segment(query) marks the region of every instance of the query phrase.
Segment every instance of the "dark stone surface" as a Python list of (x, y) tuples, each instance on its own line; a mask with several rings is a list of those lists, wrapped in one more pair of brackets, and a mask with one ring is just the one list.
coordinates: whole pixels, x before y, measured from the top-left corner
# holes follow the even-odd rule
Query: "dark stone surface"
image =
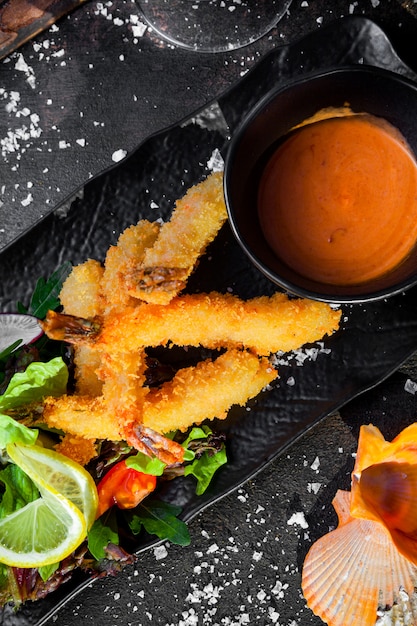
[[(127, 0), (98, 3), (90, 1), (0, 63), (0, 140), (2, 148), (0, 226), (0, 246), (5, 248), (83, 186), (87, 180), (114, 165), (112, 155), (121, 149), (129, 155), (151, 134), (185, 118), (225, 92), (273, 48), (293, 42), (350, 14), (369, 17), (384, 29), (402, 59), (417, 72), (415, 57), (416, 5), (395, 0), (349, 1), (294, 0), (287, 15), (271, 33), (245, 49), (212, 55), (187, 52), (167, 46), (148, 31), (138, 38), (135, 27), (139, 12), (135, 4)], [(359, 424), (374, 422), (389, 439), (414, 419), (415, 397), (403, 388), (408, 377), (414, 375), (414, 368), (398, 374), (311, 429), (287, 451), (252, 480), (203, 511), (190, 522), (192, 545), (186, 549), (164, 544), (141, 554), (135, 567), (131, 566), (116, 578), (96, 582), (67, 603), (49, 622), (65, 626), (88, 624), (136, 626), (155, 624), (162, 626), (237, 626), (248, 624), (291, 626), (320, 625), (322, 621), (305, 608), (300, 586), (302, 562), (311, 543), (336, 523), (330, 502), (338, 488), (348, 488)], [(29, 607), (24, 616), (3, 615), (3, 625), (36, 623), (36, 612)], [(4, 252), (0, 260), (0, 277), (3, 281), (10, 271)], [(300, 65), (308, 65), (310, 59), (300, 59)]]

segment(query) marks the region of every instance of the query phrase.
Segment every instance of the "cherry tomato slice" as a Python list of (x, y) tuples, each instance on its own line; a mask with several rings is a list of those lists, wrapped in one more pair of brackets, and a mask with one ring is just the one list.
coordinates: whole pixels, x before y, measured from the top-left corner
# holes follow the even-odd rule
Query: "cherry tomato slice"
[(97, 487), (99, 499), (99, 504), (97, 516), (101, 515), (112, 506), (115, 505), (122, 509), (133, 508), (150, 493), (156, 488), (156, 477), (139, 471), (126, 465), (125, 459), (112, 467), (99, 483)]

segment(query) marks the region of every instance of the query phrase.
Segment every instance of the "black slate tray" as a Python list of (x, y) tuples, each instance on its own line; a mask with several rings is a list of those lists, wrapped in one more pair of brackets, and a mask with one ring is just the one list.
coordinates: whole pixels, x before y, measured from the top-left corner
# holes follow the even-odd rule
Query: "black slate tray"
[[(242, 118), (255, 102), (277, 83), (282, 85), (303, 74), (337, 66), (362, 63), (384, 67), (413, 79), (415, 75), (397, 56), (385, 34), (368, 19), (350, 17), (339, 21), (291, 45), (279, 48), (270, 53), (234, 87), (204, 111), (148, 139), (130, 156), (118, 165), (89, 182), (70, 199), (0, 254), (0, 311), (15, 311), (16, 301), (26, 302), (38, 277), (48, 275), (64, 261), (69, 260), (76, 264), (89, 257), (102, 260), (109, 245), (115, 243), (120, 232), (140, 218), (156, 219), (169, 217), (173, 200), (181, 196), (186, 188), (200, 180), (208, 171), (207, 164), (215, 150), (225, 153), (230, 137)], [(300, 367), (294, 358), (280, 368), (280, 380), (271, 391), (263, 394), (250, 404), (250, 410), (234, 409), (227, 420), (215, 426), (226, 432), (229, 463), (219, 471), (209, 490), (201, 497), (195, 497), (193, 479), (178, 479), (168, 484), (161, 493), (162, 497), (183, 507), (183, 518), (187, 520), (255, 475), (323, 417), (386, 379), (417, 349), (417, 293), (415, 289), (389, 300), (365, 305), (346, 306), (343, 310), (342, 330), (326, 341), (323, 346), (330, 353), (319, 352), (316, 360), (307, 359)], [(207, 253), (189, 283), (189, 291), (230, 289), (245, 298), (274, 291), (272, 285), (247, 261), (226, 225)], [(90, 581), (76, 574), (71, 581), (42, 601), (28, 604), (16, 613), (9, 607), (4, 608), (0, 623), (9, 626), (41, 625)], [(154, 542), (144, 539), (136, 544), (138, 552), (147, 549)], [(286, 384), (292, 378), (295, 384)]]

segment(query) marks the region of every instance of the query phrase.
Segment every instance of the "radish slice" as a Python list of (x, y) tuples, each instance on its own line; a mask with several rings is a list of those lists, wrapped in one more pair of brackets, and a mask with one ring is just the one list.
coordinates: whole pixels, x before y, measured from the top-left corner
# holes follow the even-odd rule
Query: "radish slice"
[(41, 336), (43, 332), (36, 317), (30, 315), (7, 313), (2, 313), (0, 316), (0, 352), (1, 352), (20, 339), (21, 343), (18, 347), (29, 344)]

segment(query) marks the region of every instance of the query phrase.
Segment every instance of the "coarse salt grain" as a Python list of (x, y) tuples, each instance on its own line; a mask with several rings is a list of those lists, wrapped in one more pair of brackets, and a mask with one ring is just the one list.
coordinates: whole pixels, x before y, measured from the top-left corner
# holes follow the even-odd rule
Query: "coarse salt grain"
[(156, 546), (154, 549), (154, 557), (155, 555), (156, 560), (161, 560), (167, 557), (168, 553), (166, 546), (162, 545), (160, 546)]
[(296, 512), (291, 516), (289, 520), (287, 520), (287, 524), (292, 526), (297, 525), (304, 529), (308, 529), (308, 524), (306, 520), (303, 512)]
[(121, 149), (114, 151), (112, 155), (112, 159), (114, 162), (118, 162), (125, 158), (127, 154), (127, 151), (123, 149)]
[(317, 494), (320, 489), (322, 484), (318, 482), (313, 482), (315, 483), (308, 483), (307, 488), (308, 492), (311, 493)]
[(407, 379), (404, 385), (404, 390), (409, 393), (413, 395), (415, 395), (417, 391), (417, 383), (411, 380), (412, 379)]
[(317, 471), (319, 469), (320, 465), (320, 460), (316, 455), (316, 457), (310, 467), (311, 467), (312, 470)]

